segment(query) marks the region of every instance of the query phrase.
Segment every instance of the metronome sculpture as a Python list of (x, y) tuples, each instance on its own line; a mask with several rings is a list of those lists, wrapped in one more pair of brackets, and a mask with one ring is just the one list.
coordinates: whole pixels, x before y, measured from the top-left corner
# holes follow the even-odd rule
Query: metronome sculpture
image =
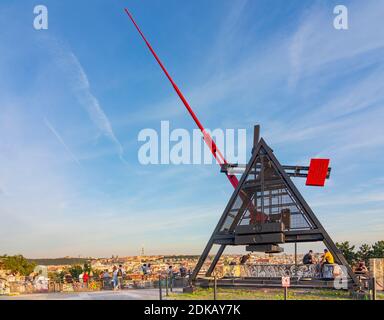
[[(220, 245), (219, 249), (210, 264), (205, 276), (211, 275), (226, 246), (245, 246), (247, 251), (255, 252), (276, 253), (282, 252), (281, 244), (290, 243), (323, 241), (325, 245), (335, 258), (335, 262), (345, 267), (353, 284), (358, 285), (357, 279), (344, 257), (340, 252), (294, 184), (290, 177), (307, 177), (307, 185), (309, 180), (315, 180), (314, 185), (324, 185), (322, 181), (330, 176), (329, 159), (314, 159), (321, 161), (316, 163), (312, 159), (310, 167), (296, 166), (282, 166), (274, 155), (272, 150), (263, 139), (258, 138), (259, 127), (256, 125), (254, 145), (251, 158), (216, 227), (192, 274), (192, 280), (195, 281), (214, 244)], [(234, 165), (227, 165), (222, 167), (222, 172), (237, 170), (242, 166)]]
[(281, 252), (280, 243), (323, 241), (335, 258), (336, 262), (344, 266), (353, 283), (358, 286), (358, 281), (348, 264), (297, 189), (289, 177), (307, 177), (307, 185), (323, 186), (325, 179), (329, 177), (330, 172), (328, 159), (312, 159), (310, 167), (296, 166), (281, 166), (264, 140), (258, 138), (259, 126), (255, 130), (255, 142), (251, 159), (246, 168), (239, 183), (235, 173), (241, 166), (229, 164), (199, 120), (186, 99), (170, 75), (128, 10), (124, 9), (126, 13), (169, 81), (190, 115), (202, 133), (205, 142), (224, 173), (235, 190), (221, 218), (195, 268), (191, 278), (195, 280), (213, 245), (218, 243), (220, 247), (206, 274), (207, 276), (211, 275), (219, 259), (227, 245), (245, 245), (248, 251), (275, 252)]

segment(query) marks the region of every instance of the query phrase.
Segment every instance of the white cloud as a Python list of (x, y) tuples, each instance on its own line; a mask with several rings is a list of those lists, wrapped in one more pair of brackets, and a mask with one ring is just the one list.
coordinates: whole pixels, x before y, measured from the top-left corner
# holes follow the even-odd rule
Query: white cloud
[(123, 155), (124, 155), (124, 150), (121, 143), (117, 138), (114, 132), (110, 121), (101, 106), (99, 101), (92, 92), (88, 78), (82, 66), (74, 53), (63, 45), (60, 45), (58, 41), (50, 39), (50, 43), (52, 47), (52, 50), (58, 63), (69, 77), (70, 85), (74, 91), (79, 101), (85, 108), (91, 120), (101, 133), (109, 139), (115, 146), (120, 159), (125, 162)]

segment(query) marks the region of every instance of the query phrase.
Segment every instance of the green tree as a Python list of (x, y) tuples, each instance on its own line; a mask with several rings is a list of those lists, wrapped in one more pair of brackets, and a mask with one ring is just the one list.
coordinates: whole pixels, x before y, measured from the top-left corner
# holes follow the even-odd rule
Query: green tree
[(357, 256), (356, 258), (356, 253), (354, 252), (355, 246), (351, 246), (348, 240), (340, 243), (335, 242), (337, 247), (341, 252), (342, 253), (349, 264), (352, 265), (355, 263)]
[(364, 244), (360, 246), (358, 251), (356, 255), (358, 259), (363, 261), (368, 265), (369, 260), (372, 256), (373, 251), (372, 250), (371, 246), (367, 244)]
[(78, 280), (79, 278), (79, 276), (82, 272), (83, 274), (83, 269), (80, 265), (76, 265), (72, 267), (69, 270), (69, 272), (74, 280)]
[(19, 274), (25, 276), (27, 276), (32, 273), (37, 264), (30, 262), (21, 255), (9, 256), (5, 255), (1, 257), (2, 264), (2, 268), (6, 269), (4, 270), (9, 270), (13, 273)]
[(49, 272), (48, 275), (49, 279), (56, 282), (61, 283), (63, 282), (65, 274), (62, 270), (61, 272)]
[(381, 240), (372, 245), (372, 258), (384, 258), (384, 241), (382, 240)]

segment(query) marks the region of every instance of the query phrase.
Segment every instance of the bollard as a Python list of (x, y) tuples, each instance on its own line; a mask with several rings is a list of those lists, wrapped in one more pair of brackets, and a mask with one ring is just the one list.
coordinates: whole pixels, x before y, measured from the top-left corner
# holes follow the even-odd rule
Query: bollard
[(284, 300), (288, 300), (288, 288), (286, 287), (284, 287)]
[(166, 278), (166, 294), (167, 298), (169, 294), (168, 291), (168, 279), (169, 277), (167, 273)]
[(190, 287), (192, 287), (191, 271), (192, 270), (188, 270), (188, 282)]
[(372, 300), (376, 300), (376, 280), (374, 276), (371, 280), (372, 282)]
[(214, 277), (214, 300), (217, 300), (217, 279), (215, 274)]
[(161, 278), (161, 274), (159, 274), (159, 300), (162, 300), (162, 291)]

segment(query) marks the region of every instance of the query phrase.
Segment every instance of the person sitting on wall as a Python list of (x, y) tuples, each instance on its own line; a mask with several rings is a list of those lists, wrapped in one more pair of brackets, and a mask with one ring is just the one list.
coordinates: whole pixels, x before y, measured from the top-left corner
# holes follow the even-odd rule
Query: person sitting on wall
[(364, 261), (360, 261), (356, 269), (355, 268), (355, 272), (360, 274), (364, 274), (368, 273), (368, 268), (366, 266)]
[[(328, 249), (324, 249), (324, 254), (322, 255), (321, 268), (321, 272), (323, 275), (324, 277), (324, 266), (326, 265), (330, 265), (334, 264), (334, 258), (332, 254), (330, 253)], [(331, 277), (325, 277), (328, 278), (333, 278)]]
[(249, 259), (251, 256), (251, 255), (249, 252), (247, 255), (243, 255), (240, 260), (240, 265), (244, 265)]
[(316, 263), (314, 261), (313, 252), (312, 250), (308, 250), (310, 251), (304, 255), (303, 260), (303, 264), (306, 265), (312, 264)]
[(107, 287), (110, 285), (111, 277), (108, 271), (108, 269), (104, 269), (106, 270), (102, 273), (100, 275), (103, 282), (103, 289), (109, 288)]
[(322, 257), (322, 264), (334, 264), (334, 260), (333, 256), (329, 251), (328, 249), (324, 249), (324, 253)]

